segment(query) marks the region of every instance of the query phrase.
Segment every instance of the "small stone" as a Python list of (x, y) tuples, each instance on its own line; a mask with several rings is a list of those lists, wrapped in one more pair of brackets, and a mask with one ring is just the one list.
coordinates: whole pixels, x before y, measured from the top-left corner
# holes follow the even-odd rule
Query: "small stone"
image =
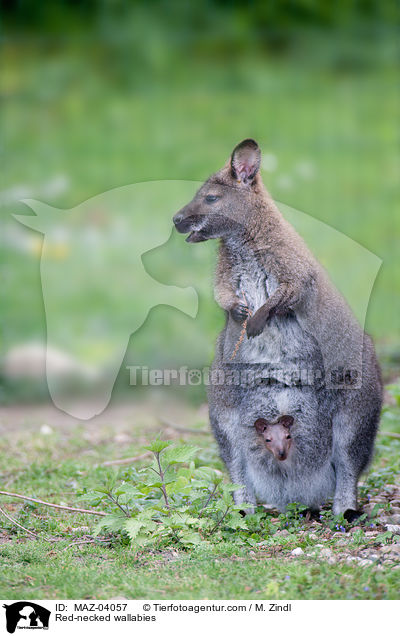
[(385, 484), (384, 489), (386, 491), (390, 493), (392, 493), (396, 491), (396, 485), (394, 484)]
[(304, 555), (304, 552), (302, 548), (298, 547), (299, 548), (296, 548), (291, 551), (291, 555), (294, 556), (300, 556)]
[(348, 540), (344, 538), (340, 538), (336, 543), (337, 546), (347, 546), (348, 544)]
[(381, 552), (384, 554), (399, 554), (400, 556), (400, 544), (393, 544), (389, 545), (386, 545), (381, 548)]
[(324, 558), (328, 558), (332, 557), (333, 554), (331, 549), (327, 548), (325, 548), (320, 551), (320, 557)]
[(285, 537), (290, 535), (290, 533), (285, 529), (281, 530), (280, 530), (275, 533), (275, 536), (280, 536)]
[(376, 505), (375, 502), (370, 503), (366, 504), (363, 507), (363, 512), (368, 514), (369, 515), (371, 513), (375, 506)]
[(40, 428), (40, 433), (43, 435), (50, 435), (54, 432), (52, 428), (48, 425), (47, 424), (43, 424)]
[(380, 550), (381, 553), (384, 554), (390, 553), (392, 550), (393, 545), (384, 545)]
[(314, 548), (315, 547), (323, 548), (324, 547), (323, 544), (318, 543), (320, 544), (315, 544)]
[(387, 531), (392, 532), (396, 534), (400, 534), (400, 525), (389, 524), (385, 524)]
[(356, 527), (351, 528), (349, 532), (351, 533), (349, 534), (353, 534), (363, 529), (359, 526), (354, 526)]
[(128, 444), (132, 442), (132, 438), (129, 434), (122, 432), (118, 433), (114, 436), (114, 442), (118, 444)]
[(309, 533), (308, 536), (311, 540), (316, 540), (318, 539), (318, 535), (314, 533)]
[(400, 514), (393, 514), (388, 517), (388, 521), (389, 523), (399, 525), (400, 523)]
[(358, 557), (353, 556), (349, 555), (351, 556), (347, 556), (346, 560), (349, 562), (359, 561), (361, 559)]
[(370, 559), (360, 559), (359, 564), (361, 567), (365, 567), (373, 564), (373, 561)]

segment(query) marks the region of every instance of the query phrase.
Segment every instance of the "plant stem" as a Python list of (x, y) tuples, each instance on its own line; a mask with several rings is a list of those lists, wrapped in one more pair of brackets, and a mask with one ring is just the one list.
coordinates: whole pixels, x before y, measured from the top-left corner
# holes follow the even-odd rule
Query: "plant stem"
[(158, 452), (156, 453), (155, 454), (156, 458), (159, 469), (159, 474), (162, 484), (161, 488), (163, 495), (166, 507), (170, 512), (170, 507), (164, 481), (164, 473), (161, 466), (160, 457), (160, 453)]
[(123, 506), (118, 502), (118, 498), (113, 497), (111, 493), (107, 493), (108, 496), (114, 504), (118, 506), (118, 508), (124, 513), (125, 517), (126, 515), (129, 519), (131, 515), (127, 511), (127, 510), (123, 508)]
[(231, 509), (231, 506), (227, 506), (227, 509), (215, 525), (213, 529), (210, 532), (209, 536), (211, 536), (217, 529), (221, 524), (223, 520)]
[(199, 517), (201, 517), (204, 510), (208, 505), (213, 497), (217, 489), (218, 484), (215, 484), (215, 485), (211, 493), (205, 503), (201, 508), (199, 512)]

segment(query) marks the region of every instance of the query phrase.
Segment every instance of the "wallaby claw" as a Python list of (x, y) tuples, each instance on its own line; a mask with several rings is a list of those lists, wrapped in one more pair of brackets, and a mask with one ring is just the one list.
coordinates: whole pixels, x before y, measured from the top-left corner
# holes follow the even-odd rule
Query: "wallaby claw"
[(248, 317), (249, 313), (248, 307), (244, 303), (238, 302), (231, 310), (230, 312), (232, 317), (235, 322), (243, 323)]

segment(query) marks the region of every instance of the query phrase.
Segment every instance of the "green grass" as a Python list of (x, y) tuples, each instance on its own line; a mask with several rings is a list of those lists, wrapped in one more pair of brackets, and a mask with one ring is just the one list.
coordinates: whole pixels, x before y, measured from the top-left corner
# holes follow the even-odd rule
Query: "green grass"
[[(322, 66), (291, 63), (258, 56), (225, 66), (182, 61), (183, 76), (175, 66), (162, 80), (149, 75), (147, 82), (136, 86), (112, 80), (93, 56), (85, 57), (78, 47), (48, 55), (40, 45), (10, 43), (3, 48), (8, 65), (0, 85), (3, 96), (4, 142), (8, 157), (2, 172), (4, 228), (19, 232), (29, 247), (16, 247), (14, 242), (2, 244), (4, 263), (2, 353), (22, 341), (45, 338), (45, 321), (40, 283), (39, 263), (34, 232), (19, 226), (9, 215), (28, 212), (19, 199), (29, 196), (66, 209), (109, 189), (145, 180), (173, 179), (201, 181), (223, 164), (235, 144), (244, 137), (254, 136), (267, 156), (263, 177), (274, 198), (308, 214), (342, 232), (379, 256), (383, 261), (370, 301), (366, 327), (382, 348), (398, 349), (400, 298), (392, 292), (400, 285), (395, 238), (400, 216), (395, 209), (398, 196), (398, 109), (397, 70), (390, 64), (342, 73)], [(186, 246), (181, 236), (174, 235), (163, 247), (144, 256), (148, 272), (163, 283), (195, 286), (201, 298), (196, 322), (164, 306), (156, 307), (129, 347), (126, 361), (135, 365), (138, 357), (155, 367), (165, 363), (203, 365), (210, 362), (214, 342), (223, 318), (211, 295), (215, 245)], [(69, 327), (68, 304), (61, 302), (53, 320), (57, 337), (69, 349), (76, 333)], [(148, 217), (148, 234), (173, 216), (175, 205), (161, 196)], [(84, 319), (97, 309), (99, 299), (93, 290), (69, 305), (70, 318)], [(96, 346), (86, 353), (89, 361), (108, 350), (122, 327), (101, 325)], [(364, 275), (349, 258), (347, 288), (350, 297), (356, 297)], [(146, 284), (131, 289), (128, 302), (125, 291), (128, 277), (121, 286), (125, 303), (134, 306), (136, 297), (146, 301)], [(103, 287), (118, 289), (119, 271), (112, 268), (100, 275)], [(114, 219), (112, 209), (100, 211), (109, 224), (110, 243)], [(67, 271), (64, 277), (65, 292), (77, 277)], [(120, 298), (114, 306), (116, 317), (125, 308)]]
[[(399, 561), (383, 559), (382, 547), (395, 545), (400, 536), (388, 533), (379, 517), (364, 521), (357, 530), (344, 533), (331, 530), (327, 522), (303, 521), (296, 523), (288, 516), (288, 526), (270, 512), (270, 523), (255, 530), (253, 545), (235, 543), (225, 532), (216, 539), (187, 550), (172, 543), (162, 549), (149, 549), (136, 553), (120, 538), (102, 534), (105, 543), (94, 543), (94, 529), (98, 518), (90, 515), (60, 511), (2, 496), (0, 506), (23, 526), (38, 535), (34, 538), (0, 516), (0, 598), (108, 598), (122, 596), (128, 598), (177, 598), (369, 599), (397, 599), (400, 580)], [(77, 427), (68, 420), (57, 420), (56, 413), (39, 407), (9, 414), (2, 412), (0, 420), (5, 432), (0, 441), (0, 471), (1, 489), (72, 506), (87, 507), (77, 493), (85, 488), (90, 491), (126, 474), (126, 468), (106, 467), (101, 465), (104, 460), (138, 455), (157, 434), (159, 424), (150, 404), (143, 403), (135, 408), (109, 409), (101, 421)], [(391, 515), (391, 499), (399, 498), (400, 440), (386, 435), (378, 435), (374, 463), (359, 490), (361, 507), (380, 499), (384, 515)], [(209, 435), (184, 434), (184, 440), (199, 447), (198, 462), (223, 470), (215, 444)], [(391, 405), (386, 406), (382, 420), (381, 431), (400, 433), (400, 412), (398, 389), (392, 389)], [(191, 409), (180, 414), (186, 425), (206, 427), (203, 417)], [(358, 560), (350, 561), (346, 557), (367, 558), (369, 550), (379, 555), (377, 560), (363, 566)], [(183, 435), (167, 427), (162, 435), (179, 443)], [(319, 545), (332, 550), (333, 562), (321, 557)], [(305, 554), (297, 557), (291, 555), (292, 550), (300, 546)], [(43, 425), (52, 427), (53, 432), (43, 429)]]
[(316, 559), (306, 565), (297, 559), (287, 560), (282, 556), (274, 557), (264, 550), (252, 551), (224, 546), (196, 549), (192, 554), (174, 553), (146, 556), (138, 561), (124, 548), (87, 547), (63, 550), (64, 542), (55, 550), (47, 545), (34, 546), (29, 542), (23, 545), (2, 548), (3, 578), (0, 594), (2, 598), (83, 598), (108, 599), (122, 596), (131, 599), (293, 599), (397, 599), (399, 574), (396, 570), (378, 571), (372, 566), (364, 568), (354, 565), (329, 565)]

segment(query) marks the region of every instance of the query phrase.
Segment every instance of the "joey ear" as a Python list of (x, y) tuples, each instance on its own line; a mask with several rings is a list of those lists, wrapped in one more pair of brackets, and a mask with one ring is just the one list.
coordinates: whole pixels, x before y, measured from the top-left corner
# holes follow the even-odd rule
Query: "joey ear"
[(260, 168), (261, 158), (261, 152), (257, 143), (252, 139), (245, 139), (234, 148), (231, 158), (231, 173), (234, 179), (246, 185), (251, 183)]
[(278, 422), (279, 423), (285, 427), (285, 428), (290, 429), (294, 422), (294, 418), (291, 416), (286, 415), (279, 417)]
[(254, 425), (258, 433), (262, 434), (268, 425), (268, 421), (263, 418), (259, 418), (255, 421)]

